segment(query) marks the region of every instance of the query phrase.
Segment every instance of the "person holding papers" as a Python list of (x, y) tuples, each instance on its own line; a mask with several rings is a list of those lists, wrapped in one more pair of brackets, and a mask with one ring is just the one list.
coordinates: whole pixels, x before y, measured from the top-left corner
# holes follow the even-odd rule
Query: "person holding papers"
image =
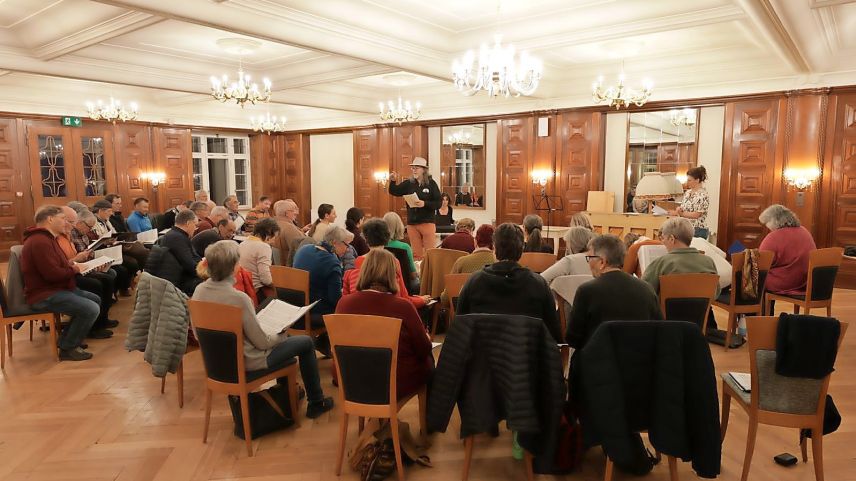
[(406, 300), (399, 297), (400, 286), (397, 280), (395, 258), (391, 253), (382, 249), (374, 249), (365, 254), (356, 286), (358, 292), (342, 297), (336, 308), (336, 314), (354, 314), (382, 316), (396, 318), (402, 321), (399, 341), (397, 371), (397, 397), (400, 399), (416, 392), (427, 383), (434, 366), (431, 341), (414, 306)]
[(91, 358), (92, 354), (79, 347), (99, 315), (99, 296), (75, 287), (75, 275), (83, 270), (77, 263), (69, 261), (55, 238), (64, 231), (66, 224), (66, 215), (59, 206), (46, 205), (37, 210), (34, 220), (36, 225), (25, 230), (21, 264), (26, 302), (35, 310), (60, 313), (71, 316), (70, 325), (62, 331), (59, 340), (60, 360), (83, 361)]
[[(299, 358), (299, 366), (307, 394), (308, 404), (306, 417), (315, 418), (333, 408), (334, 402), (331, 397), (325, 397), (320, 382), (317, 361), (312, 340), (307, 336), (289, 336), (284, 332), (273, 333), (265, 331), (256, 315), (252, 302), (246, 294), (234, 289), (234, 274), (239, 266), (238, 244), (231, 241), (220, 241), (207, 248), (205, 260), (210, 278), (195, 288), (192, 299), (236, 306), (242, 310), (242, 322), (244, 337), (244, 353), (246, 369), (250, 371), (266, 369), (276, 369), (282, 367), (295, 356)], [(287, 379), (277, 380), (285, 384)]]
[(268, 297), (275, 297), (275, 290), (272, 285), (273, 281), (270, 269), (272, 264), (272, 248), (271, 243), (275, 241), (280, 228), (276, 221), (271, 218), (264, 218), (254, 224), (253, 233), (247, 239), (239, 245), (238, 250), (240, 257), (239, 264), (252, 275), (253, 285), (260, 303)]
[(145, 198), (141, 197), (134, 200), (134, 210), (127, 219), (127, 224), (130, 231), (138, 233), (148, 231), (152, 229), (152, 222), (148, 215), (149, 211), (149, 201)]
[(437, 184), (428, 173), (428, 164), (426, 159), (419, 157), (415, 157), (410, 165), (412, 174), (411, 178), (397, 182), (397, 174), (393, 172), (389, 174), (389, 193), (394, 196), (404, 197), (407, 204), (407, 223), (409, 237), (415, 259), (423, 258), (425, 248), (435, 246), (436, 225), (434, 218), (435, 211), (441, 207), (441, 193)]

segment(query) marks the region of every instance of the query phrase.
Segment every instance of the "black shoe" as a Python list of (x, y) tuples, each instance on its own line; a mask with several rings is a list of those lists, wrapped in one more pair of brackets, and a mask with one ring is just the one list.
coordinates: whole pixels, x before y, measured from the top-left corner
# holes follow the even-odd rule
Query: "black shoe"
[(322, 401), (310, 403), (307, 408), (306, 416), (312, 419), (316, 418), (320, 416), (324, 413), (330, 410), (334, 407), (334, 401), (332, 397), (325, 397)]
[(104, 328), (109, 329), (115, 328), (119, 325), (119, 321), (118, 320), (108, 319), (102, 324), (104, 324)]
[(88, 348), (88, 344), (84, 342), (82, 342), (77, 346), (84, 350)]
[(113, 336), (113, 331), (106, 329), (97, 329), (99, 330), (90, 331), (87, 336), (87, 338), (94, 339), (105, 339), (109, 338)]
[(60, 360), (77, 361), (82, 361), (90, 359), (93, 357), (92, 353), (87, 352), (82, 349), (78, 347), (71, 350), (60, 350)]
[(25, 323), (22, 321), (18, 321), (20, 322), (15, 322), (13, 325), (13, 329), (17, 330)]

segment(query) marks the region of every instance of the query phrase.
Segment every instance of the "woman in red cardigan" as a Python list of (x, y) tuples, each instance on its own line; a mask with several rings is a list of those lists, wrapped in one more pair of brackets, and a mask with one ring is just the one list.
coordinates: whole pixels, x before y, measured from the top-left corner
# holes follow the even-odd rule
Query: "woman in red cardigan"
[(390, 252), (383, 250), (372, 250), (366, 254), (360, 272), (357, 287), (357, 292), (341, 298), (336, 307), (336, 314), (350, 314), (373, 315), (397, 318), (402, 320), (398, 351), (397, 380), (397, 394), (399, 399), (414, 393), (426, 384), (434, 366), (431, 342), (416, 310), (410, 302), (397, 296), (399, 286), (396, 280), (395, 258)]

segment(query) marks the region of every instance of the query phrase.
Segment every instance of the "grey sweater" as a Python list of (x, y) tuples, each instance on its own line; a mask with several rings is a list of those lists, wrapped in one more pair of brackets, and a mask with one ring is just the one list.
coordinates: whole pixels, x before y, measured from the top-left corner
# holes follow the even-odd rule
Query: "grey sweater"
[(237, 290), (233, 287), (235, 281), (231, 277), (222, 281), (215, 281), (210, 278), (197, 287), (191, 299), (230, 305), (242, 308), (242, 321), (244, 337), (244, 355), (247, 370), (257, 370), (267, 368), (267, 357), (273, 347), (287, 339), (287, 334), (283, 333), (275, 336), (270, 336), (263, 331), (257, 321), (253, 304), (249, 297), (244, 293)]

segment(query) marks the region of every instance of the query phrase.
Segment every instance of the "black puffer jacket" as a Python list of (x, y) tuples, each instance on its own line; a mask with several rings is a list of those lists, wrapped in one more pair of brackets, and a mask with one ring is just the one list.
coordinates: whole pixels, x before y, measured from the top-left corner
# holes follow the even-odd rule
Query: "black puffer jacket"
[(692, 462), (692, 467), (700, 477), (713, 478), (720, 473), (721, 451), (719, 413), (714, 366), (708, 346), (697, 325), (679, 321), (611, 321), (600, 325), (575, 360), (574, 370), (579, 370), (581, 391), (573, 395), (582, 400), (581, 425), (588, 442), (601, 445), (616, 465), (632, 465), (634, 457), (634, 434), (647, 429), (650, 442), (658, 452)]
[(533, 317), (492, 314), (469, 314), (456, 317), (447, 334), (432, 382), (427, 417), (429, 430), (445, 432), (454, 407), (457, 402), (461, 420), (461, 438), (480, 433), (497, 433), (499, 421), (505, 419), (509, 429), (517, 432), (520, 445), (535, 455), (544, 454), (551, 456), (554, 450), (565, 393), (559, 353), (555, 342), (542, 321)]

